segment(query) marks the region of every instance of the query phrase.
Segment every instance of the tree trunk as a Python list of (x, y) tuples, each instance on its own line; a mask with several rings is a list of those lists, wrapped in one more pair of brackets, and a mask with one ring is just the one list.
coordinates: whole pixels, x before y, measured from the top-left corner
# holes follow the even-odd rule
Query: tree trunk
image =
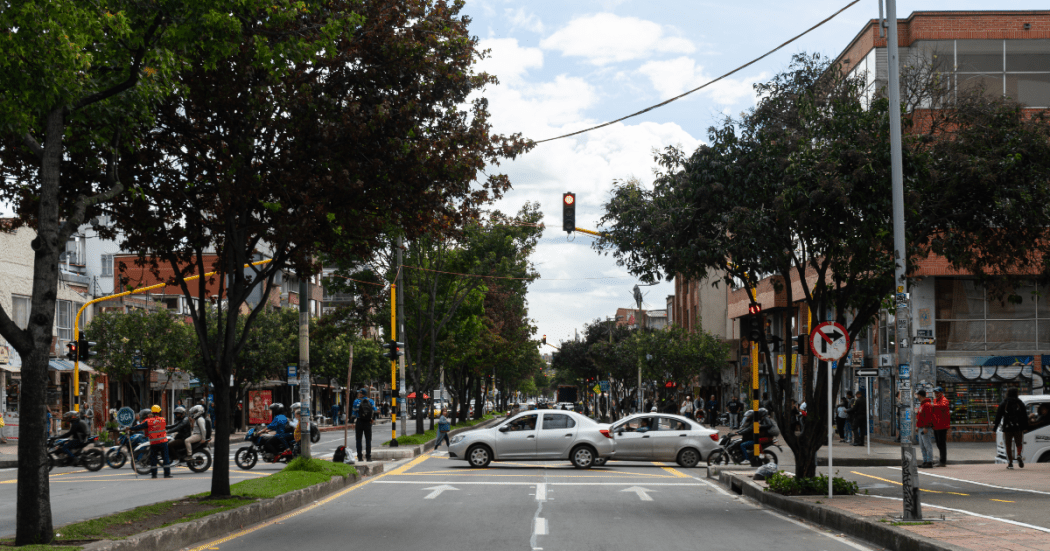
[(50, 499), (48, 461), (46, 451), (46, 408), (48, 353), (51, 337), (49, 330), (47, 336), (48, 348), (43, 348), (38, 338), (36, 348), (28, 354), (22, 353), (22, 388), (18, 450), (18, 472), (16, 522), (16, 546), (51, 543), (53, 536), (53, 529)]
[[(214, 461), (212, 467), (212, 476), (211, 493), (209, 497), (215, 499), (231, 496), (229, 471), (230, 439), (230, 429), (231, 393), (228, 385), (229, 375), (213, 383), (214, 389), (215, 421), (213, 428), (214, 435)], [(218, 370), (222, 373), (227, 370)]]

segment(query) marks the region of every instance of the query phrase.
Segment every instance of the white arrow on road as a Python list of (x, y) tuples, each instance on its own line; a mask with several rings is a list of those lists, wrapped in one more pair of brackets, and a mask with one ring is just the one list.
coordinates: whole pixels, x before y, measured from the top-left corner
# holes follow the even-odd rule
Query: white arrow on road
[(433, 487), (425, 488), (423, 490), (432, 490), (432, 492), (423, 499), (434, 499), (442, 493), (448, 490), (458, 491), (458, 489), (452, 486), (448, 485), (442, 485)]
[(641, 501), (654, 501), (647, 493), (655, 491), (646, 488), (635, 486), (633, 486), (620, 491), (625, 492), (634, 492), (637, 494)]

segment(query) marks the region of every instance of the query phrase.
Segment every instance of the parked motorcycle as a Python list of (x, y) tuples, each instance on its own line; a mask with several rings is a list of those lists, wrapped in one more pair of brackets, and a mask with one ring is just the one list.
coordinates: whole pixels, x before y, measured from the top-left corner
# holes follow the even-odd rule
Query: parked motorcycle
[(102, 449), (98, 446), (98, 436), (89, 438), (85, 444), (72, 458), (62, 450), (69, 438), (57, 439), (53, 437), (48, 438), (47, 449), (49, 471), (58, 466), (82, 466), (91, 471), (99, 471), (103, 466), (104, 462)]
[[(192, 452), (188, 457), (184, 445), (172, 446), (171, 443), (173, 439), (172, 435), (168, 435), (170, 467), (184, 465), (192, 471), (199, 473), (209, 470), (212, 463), (212, 457), (208, 447), (210, 440), (193, 443)], [(139, 474), (148, 474), (154, 467), (150, 467), (150, 444), (147, 440), (134, 447), (135, 469)], [(164, 458), (158, 457), (158, 467), (163, 467), (160, 463)]]
[[(118, 439), (117, 445), (111, 447), (106, 450), (104, 455), (106, 464), (115, 469), (123, 467), (127, 460), (129, 454), (129, 450), (133, 450), (141, 444), (148, 442), (144, 435), (140, 433), (129, 434), (121, 434)], [(146, 451), (146, 459), (148, 463), (148, 445)]]
[[(743, 451), (740, 446), (743, 440), (735, 433), (727, 433), (721, 437), (719, 443), (720, 449), (714, 451), (708, 458), (708, 465), (727, 465), (731, 462), (737, 465), (748, 463)], [(783, 454), (783, 450), (776, 437), (759, 437), (759, 443), (762, 449), (760, 456), (761, 464), (772, 463), (779, 464), (777, 455), (768, 447), (775, 447)]]
[(244, 439), (252, 444), (238, 448), (234, 458), (236, 464), (240, 469), (251, 470), (261, 458), (266, 463), (286, 463), (300, 455), (300, 446), (297, 442), (275, 455), (265, 450), (265, 442), (270, 438), (276, 438), (276, 435), (265, 436), (260, 434), (267, 426), (260, 425), (248, 430)]

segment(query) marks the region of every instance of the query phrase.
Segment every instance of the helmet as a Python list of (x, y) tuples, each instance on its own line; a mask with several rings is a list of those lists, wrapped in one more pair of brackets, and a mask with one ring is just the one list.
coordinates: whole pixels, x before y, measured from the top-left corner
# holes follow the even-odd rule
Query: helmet
[(761, 408), (757, 411), (759, 419), (765, 418), (769, 413), (767, 409), (765, 408)]
[(138, 415), (140, 420), (145, 418), (152, 413), (150, 409), (144, 409), (140, 411)]
[(289, 409), (292, 414), (294, 414), (300, 410), (301, 408), (301, 404), (300, 402), (296, 402), (291, 405)]
[(186, 411), (185, 407), (181, 406), (179, 406), (174, 409), (174, 414), (178, 416), (184, 416), (186, 412)]
[(195, 419), (200, 417), (204, 413), (204, 409), (202, 405), (196, 405), (191, 407), (189, 411), (190, 415)]
[(161, 407), (158, 405), (153, 405), (151, 408), (151, 412), (156, 413), (160, 413), (161, 411)]
[(75, 419), (79, 417), (78, 412), (74, 411), (68, 411), (63, 414), (63, 419)]
[(273, 402), (269, 407), (270, 411), (275, 415), (283, 414), (284, 408), (283, 404), (277, 402)]

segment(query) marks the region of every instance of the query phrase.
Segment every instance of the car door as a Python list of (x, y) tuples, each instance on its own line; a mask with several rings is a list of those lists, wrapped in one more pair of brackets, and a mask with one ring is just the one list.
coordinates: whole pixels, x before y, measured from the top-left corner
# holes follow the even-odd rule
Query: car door
[(541, 426), (537, 436), (536, 454), (538, 458), (561, 458), (568, 457), (569, 449), (576, 438), (578, 427), (577, 422), (565, 413), (543, 413)]
[(655, 426), (656, 418), (652, 416), (642, 416), (625, 421), (613, 428), (616, 445), (615, 460), (631, 460), (646, 461), (652, 459), (652, 450), (651, 427)]
[(502, 426), (496, 431), (496, 458), (501, 459), (533, 459), (536, 453), (538, 414), (534, 413), (529, 413), (516, 418)]
[(678, 452), (688, 439), (689, 433), (689, 426), (680, 420), (670, 417), (661, 416), (657, 420), (657, 431), (650, 433), (654, 459), (660, 461), (675, 461)]

